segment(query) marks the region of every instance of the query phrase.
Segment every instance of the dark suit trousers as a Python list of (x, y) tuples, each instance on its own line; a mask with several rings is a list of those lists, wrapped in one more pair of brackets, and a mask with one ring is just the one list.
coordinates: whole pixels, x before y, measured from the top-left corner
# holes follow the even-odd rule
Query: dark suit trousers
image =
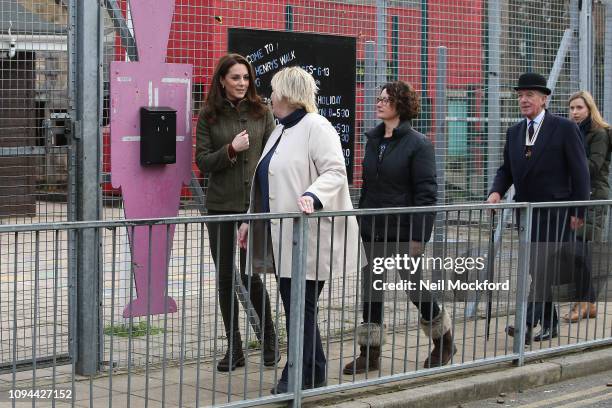
[(552, 296), (550, 282), (555, 282), (552, 274), (559, 270), (551, 266), (558, 265), (557, 253), (552, 250), (561, 247), (558, 243), (566, 243), (570, 241), (571, 231), (569, 224), (570, 217), (575, 211), (567, 208), (541, 208), (533, 211), (531, 242), (532, 246), (532, 262), (531, 266), (532, 284), (534, 280), (540, 284), (545, 283), (544, 287), (539, 287), (536, 294), (532, 293), (532, 299), (528, 304), (526, 321), (528, 327), (534, 327), (539, 324), (544, 328), (552, 328), (558, 324), (558, 318), (556, 308), (550, 300)]

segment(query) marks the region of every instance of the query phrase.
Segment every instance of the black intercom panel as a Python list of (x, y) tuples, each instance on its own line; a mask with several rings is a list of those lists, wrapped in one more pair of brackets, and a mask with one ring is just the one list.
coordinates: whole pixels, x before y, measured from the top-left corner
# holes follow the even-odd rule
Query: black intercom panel
[(176, 163), (176, 110), (168, 107), (141, 107), (140, 112), (140, 127), (141, 131), (140, 146), (140, 161), (141, 165), (171, 164)]

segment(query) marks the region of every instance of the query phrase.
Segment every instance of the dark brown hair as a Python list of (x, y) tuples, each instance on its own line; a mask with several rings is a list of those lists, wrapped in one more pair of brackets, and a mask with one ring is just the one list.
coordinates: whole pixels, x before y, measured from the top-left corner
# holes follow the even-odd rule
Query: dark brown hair
[(384, 85), (381, 90), (386, 90), (401, 120), (412, 120), (418, 116), (420, 108), (419, 96), (411, 85), (403, 81), (397, 81), (393, 82), (390, 82)]
[(253, 68), (245, 58), (238, 54), (227, 54), (221, 58), (216, 65), (206, 100), (203, 110), (204, 118), (211, 123), (215, 123), (222, 110), (226, 97), (225, 91), (222, 86), (221, 79), (225, 77), (229, 71), (231, 67), (237, 64), (242, 64), (247, 68), (249, 75), (249, 83), (245, 97), (246, 101), (249, 105), (249, 113), (255, 118), (262, 118), (267, 108), (258, 95), (255, 86), (255, 74)]

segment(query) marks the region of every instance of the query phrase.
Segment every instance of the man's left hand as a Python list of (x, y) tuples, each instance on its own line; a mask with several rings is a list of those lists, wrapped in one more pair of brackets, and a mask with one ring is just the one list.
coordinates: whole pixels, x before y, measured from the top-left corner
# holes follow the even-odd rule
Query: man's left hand
[(575, 216), (571, 216), (570, 219), (570, 227), (572, 230), (576, 230), (581, 228), (584, 224), (584, 220)]

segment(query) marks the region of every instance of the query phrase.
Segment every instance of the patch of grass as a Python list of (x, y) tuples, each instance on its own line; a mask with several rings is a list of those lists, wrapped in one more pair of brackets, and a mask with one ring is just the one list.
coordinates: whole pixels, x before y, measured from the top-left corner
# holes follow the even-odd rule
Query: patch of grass
[(249, 349), (258, 349), (260, 346), (260, 341), (258, 340), (250, 340), (247, 345)]
[[(107, 326), (104, 330), (104, 334), (109, 335), (121, 337), (130, 337), (130, 328), (129, 324), (126, 325), (121, 325)], [(131, 337), (142, 337), (147, 335), (147, 324), (145, 320), (140, 322), (132, 325), (131, 328)], [(155, 326), (149, 326), (149, 335), (157, 335), (165, 332), (164, 331), (163, 328), (153, 327)]]

